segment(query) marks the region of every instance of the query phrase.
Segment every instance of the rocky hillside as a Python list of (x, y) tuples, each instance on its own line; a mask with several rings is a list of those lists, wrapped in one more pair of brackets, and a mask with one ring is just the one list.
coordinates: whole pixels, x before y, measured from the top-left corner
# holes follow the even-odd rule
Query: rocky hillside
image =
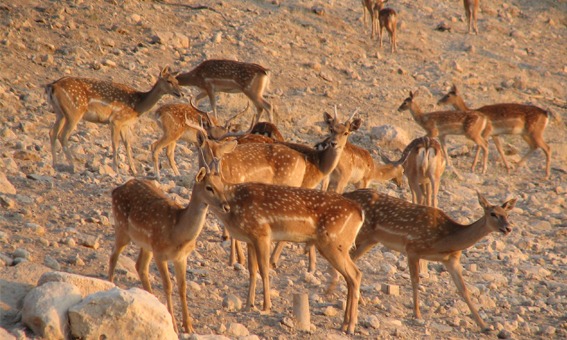
[[(23, 0), (0, 3), (0, 304), (2, 315), (0, 326), (15, 333), (29, 332), (17, 318), (23, 294), (37, 283), (40, 273), (17, 272), (22, 258), (55, 270), (106, 279), (108, 258), (114, 241), (109, 191), (131, 178), (123, 148), (120, 152), (122, 167), (117, 174), (112, 169), (109, 126), (80, 122), (70, 142), (77, 157), (75, 174), (52, 169), (49, 130), (56, 118), (44, 95), (44, 86), (66, 75), (107, 79), (148, 91), (164, 66), (187, 72), (205, 59), (222, 58), (259, 63), (271, 70), (271, 82), (266, 97), (274, 106), (278, 124), (286, 139), (311, 144), (323, 138), (322, 114), (336, 109), (344, 118), (358, 108), (363, 124), (360, 131), (351, 137), (351, 142), (398, 158), (403, 144), (424, 133), (407, 111), (397, 112), (400, 105), (412, 90), (424, 111), (442, 110), (434, 104), (455, 83), (471, 108), (498, 102), (532, 103), (553, 113), (544, 137), (553, 150), (551, 178), (544, 181), (544, 154), (538, 149), (523, 168), (507, 173), (491, 141), (488, 172), (484, 175), (470, 172), (474, 144), (460, 135), (447, 139), (455, 168), (464, 176), (460, 181), (451, 171), (443, 175), (438, 206), (461, 223), (471, 223), (482, 216), (475, 192), (482, 192), (494, 205), (516, 196), (519, 200), (510, 217), (516, 226), (508, 236), (492, 235), (463, 253), (464, 276), (482, 316), (495, 331), (490, 336), (480, 333), (444, 267), (432, 262), (421, 280), (422, 322), (412, 316), (411, 287), (405, 257), (378, 246), (357, 263), (363, 273), (362, 294), (368, 299), (359, 309), (360, 321), (355, 338), (494, 338), (496, 334), (520, 339), (567, 337), (567, 271), (566, 248), (567, 142), (567, 63), (567, 2), (552, 0), (480, 1), (479, 35), (468, 34), (461, 1), (391, 0), (387, 4), (398, 12), (398, 52), (392, 55), (387, 37), (382, 49), (370, 37), (370, 29), (364, 26), (360, 1), (243, 0), (239, 1)], [(306, 259), (300, 246), (285, 251), (281, 266), (271, 272), (273, 312), (268, 316), (255, 311), (232, 311), (222, 308), (222, 300), (230, 293), (245, 301), (248, 283), (247, 269), (227, 267), (229, 245), (221, 241), (219, 223), (211, 216), (194, 252), (188, 260), (189, 308), (197, 334), (227, 334), (227, 324), (238, 322), (259, 338), (344, 337), (339, 330), (346, 287), (334, 298), (325, 297), (327, 263), (321, 258), (314, 276), (306, 273)], [(187, 204), (197, 160), (192, 146), (180, 142), (175, 156), (183, 176), (175, 177), (163, 159), (161, 188), (178, 203)], [(143, 116), (135, 126), (134, 158), (141, 176), (154, 177), (149, 146), (162, 134), (152, 112)], [(305, 335), (290, 325), (292, 294), (305, 291), (310, 294), (312, 332)], [(133, 267), (138, 249), (130, 245), (123, 255), (116, 283), (121, 288), (142, 287)], [(219, 111), (222, 119), (246, 107), (247, 100), (243, 95), (219, 95)], [(503, 141), (509, 162), (515, 164), (529, 148), (520, 136), (504, 136)], [(390, 183), (373, 185), (378, 191), (411, 200), (407, 186), (401, 190)], [(390, 143), (377, 133), (377, 126), (394, 126), (399, 143)], [(152, 284), (159, 301), (166, 303), (157, 269), (152, 265)], [(185, 88), (185, 98), (164, 97), (159, 103), (186, 102), (197, 89)], [(387, 294), (381, 290), (382, 284), (399, 285), (400, 295)], [(244, 126), (251, 118), (250, 111), (239, 120)], [(177, 320), (181, 320), (179, 301), (175, 294)], [(436, 30), (440, 24), (450, 30)], [(200, 106), (209, 109), (207, 99)]]

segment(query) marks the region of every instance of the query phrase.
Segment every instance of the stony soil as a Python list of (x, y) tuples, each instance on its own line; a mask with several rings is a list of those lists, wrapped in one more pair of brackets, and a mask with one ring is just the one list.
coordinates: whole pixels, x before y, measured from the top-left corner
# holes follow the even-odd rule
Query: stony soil
[[(173, 69), (187, 71), (206, 58), (226, 58), (259, 63), (271, 69), (271, 85), (266, 97), (276, 108), (278, 123), (287, 139), (311, 144), (323, 137), (321, 114), (336, 107), (342, 116), (359, 109), (365, 123), (351, 141), (374, 151), (380, 142), (371, 135), (372, 128), (389, 123), (413, 138), (424, 133), (407, 112), (396, 111), (410, 90), (417, 91), (424, 110), (437, 110), (434, 104), (454, 82), (459, 86), (471, 108), (498, 102), (532, 103), (553, 112), (560, 119), (550, 121), (545, 136), (553, 151), (551, 180), (543, 180), (544, 153), (537, 151), (526, 166), (508, 175), (492, 143), (488, 174), (470, 173), (472, 143), (463, 137), (448, 138), (455, 166), (464, 176), (462, 181), (449, 172), (444, 175), (438, 205), (461, 223), (469, 223), (482, 216), (475, 192), (484, 193), (494, 204), (516, 196), (519, 200), (510, 218), (516, 225), (509, 236), (491, 235), (463, 254), (464, 276), (484, 319), (495, 329), (490, 335), (481, 334), (443, 267), (432, 262), (421, 283), (423, 322), (412, 318), (411, 289), (405, 258), (379, 246), (357, 263), (363, 272), (362, 292), (367, 303), (359, 308), (360, 321), (355, 338), (494, 338), (498, 335), (524, 338), (567, 338), (567, 244), (566, 240), (567, 142), (564, 123), (567, 119), (567, 44), (567, 3), (562, 0), (481, 1), (479, 20), (480, 35), (467, 35), (461, 1), (389, 1), (399, 14), (399, 52), (391, 55), (388, 41), (381, 50), (363, 25), (360, 1), (268, 1), (246, 0), (239, 1), (23, 0), (0, 3), (0, 170), (17, 191), (15, 195), (4, 181), (0, 196), (0, 254), (8, 266), (18, 249), (28, 260), (66, 271), (105, 279), (114, 236), (110, 206), (110, 191), (130, 178), (122, 152), (123, 167), (117, 175), (111, 168), (109, 128), (81, 122), (70, 141), (78, 158), (75, 175), (52, 169), (48, 132), (55, 117), (44, 96), (44, 85), (66, 75), (111, 79), (145, 91), (150, 88), (161, 67), (171, 65)], [(187, 277), (191, 287), (189, 308), (198, 334), (222, 334), (230, 322), (239, 322), (259, 338), (339, 338), (345, 287), (333, 298), (324, 296), (327, 263), (321, 258), (315, 275), (306, 274), (306, 259), (299, 245), (285, 251), (280, 268), (272, 271), (273, 313), (230, 311), (222, 308), (222, 299), (229, 293), (246, 300), (248, 270), (228, 267), (228, 245), (221, 242), (219, 224), (211, 217), (189, 262)], [(184, 176), (176, 177), (165, 164), (161, 186), (176, 202), (187, 203), (196, 166), (194, 148), (181, 142), (177, 149), (177, 161)], [(135, 128), (134, 155), (142, 176), (153, 176), (149, 146), (161, 133), (151, 113), (144, 115)], [(294, 292), (309, 292), (313, 333), (301, 333), (289, 326)], [(117, 281), (120, 288), (141, 287), (132, 264), (138, 251), (133, 245), (125, 251)], [(243, 95), (221, 95), (219, 110), (224, 118), (247, 105)], [(508, 158), (515, 164), (528, 147), (519, 136), (504, 137)], [(375, 184), (377, 190), (410, 200), (407, 186), (401, 190), (390, 184)], [(159, 298), (165, 303), (157, 270), (152, 266), (152, 283)], [(380, 292), (380, 284), (400, 285), (399, 297)], [(14, 281), (11, 267), (0, 268), (0, 281)], [(382, 146), (385, 153), (397, 157), (400, 151), (392, 146)], [(434, 29), (443, 22), (452, 30), (443, 32)], [(17, 276), (24, 285), (34, 275)], [(3, 319), (3, 328), (20, 328)], [(159, 104), (175, 101), (167, 96)], [(192, 9), (207, 3), (208, 9)]]

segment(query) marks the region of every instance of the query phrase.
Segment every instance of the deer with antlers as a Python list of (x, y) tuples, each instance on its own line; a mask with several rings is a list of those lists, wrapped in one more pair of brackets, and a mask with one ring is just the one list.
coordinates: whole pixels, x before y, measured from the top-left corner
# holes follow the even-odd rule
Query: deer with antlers
[[(382, 194), (370, 189), (361, 189), (356, 191), (343, 194), (343, 196), (358, 203), (362, 206), (365, 216), (364, 224), (357, 236), (351, 255), (354, 262), (371, 249), (375, 244), (380, 243), (407, 256), (413, 293), (413, 308), (415, 317), (421, 319), (419, 304), (419, 260), (437, 261), (442, 263), (450, 274), (460, 294), (467, 304), (475, 321), (482, 330), (487, 330), (486, 325), (479, 315), (477, 310), (472, 301), (462, 276), (462, 268), (460, 262), (462, 251), (474, 245), (490, 233), (496, 232), (506, 235), (511, 231), (511, 225), (508, 219), (508, 214), (514, 207), (517, 200), (512, 198), (501, 205), (491, 205), (479, 192), (478, 200), (484, 211), (483, 217), (469, 225), (464, 225), (457, 223), (441, 210), (431, 207), (413, 204), (403, 200)], [(337, 281), (336, 272), (327, 291), (332, 292), (335, 288)]]
[(151, 149), (155, 172), (157, 177), (161, 178), (159, 163), (159, 155), (162, 149), (166, 147), (166, 154), (170, 165), (175, 175), (179, 176), (180, 174), (175, 161), (175, 148), (178, 140), (184, 140), (192, 144), (197, 143), (197, 134), (200, 130), (194, 127), (197, 125), (202, 126), (207, 135), (212, 138), (218, 138), (224, 135), (231, 130), (231, 122), (237, 117), (247, 111), (248, 107), (230, 118), (225, 122), (224, 126), (220, 126), (216, 118), (212, 117), (206, 112), (198, 109), (191, 99), (190, 104), (167, 104), (160, 107), (156, 112), (156, 117), (161, 121), (162, 137), (151, 145)]
[(112, 191), (112, 209), (115, 222), (115, 244), (109, 262), (109, 281), (114, 282), (114, 271), (120, 254), (131, 241), (141, 247), (136, 264), (136, 269), (145, 290), (153, 293), (148, 276), (150, 262), (153, 256), (159, 271), (167, 300), (167, 306), (172, 318), (174, 329), (179, 332), (173, 311), (172, 294), (172, 286), (167, 265), (168, 260), (173, 262), (178, 289), (181, 302), (184, 328), (187, 333), (194, 332), (187, 306), (186, 289), (186, 275), (187, 257), (195, 249), (196, 241), (202, 230), (209, 207), (214, 207), (217, 213), (227, 214), (231, 208), (226, 198), (223, 184), (219, 174), (208, 167), (202, 167), (197, 173), (188, 205), (183, 208), (167, 197), (162, 190), (147, 180), (133, 179)]
[[(487, 125), (482, 133), (484, 138), (491, 136), (505, 166), (510, 173), (510, 167), (503, 152), (499, 137), (501, 135), (521, 135), (524, 140), (528, 143), (529, 149), (519, 163), (521, 167), (537, 148), (541, 148), (545, 154), (546, 158), (546, 179), (549, 179), (551, 166), (551, 148), (544, 140), (543, 135), (549, 121), (550, 112), (544, 110), (536, 106), (511, 103), (499, 103), (501, 104), (487, 105), (474, 110), (485, 115), (488, 119)], [(456, 110), (470, 110), (465, 103), (455, 85), (453, 85), (448, 93), (439, 100), (438, 104), (452, 105)], [(477, 150), (476, 158), (480, 150)]]
[(398, 161), (392, 161), (382, 154), (381, 155), (384, 162), (393, 166), (403, 166), (403, 174), (407, 177), (414, 204), (422, 204), (437, 207), (437, 195), (439, 190), (441, 178), (446, 166), (446, 162), (442, 147), (438, 141), (432, 138), (426, 136), (414, 139), (403, 151), (402, 155)]
[(216, 95), (218, 92), (231, 93), (244, 93), (254, 104), (257, 109), (257, 113), (252, 125), (258, 122), (264, 109), (268, 114), (269, 121), (273, 123), (273, 118), (272, 105), (264, 99), (263, 94), (269, 82), (269, 70), (257, 64), (241, 62), (230, 60), (221, 60), (211, 59), (203, 62), (189, 72), (180, 74), (176, 77), (180, 85), (198, 87), (201, 91), (196, 98), (197, 103), (202, 99), (208, 96), (215, 117), (217, 117), (216, 100)]
[[(230, 153), (220, 151), (224, 144), (213, 141), (205, 140), (198, 145), (208, 144), (204, 150), (210, 150), (210, 153), (205, 152), (205, 161), (209, 162), (216, 157), (222, 159), (220, 171), (226, 182), (235, 184), (246, 182), (257, 182), (297, 187), (314, 188), (337, 166), (350, 134), (359, 129), (361, 122), (360, 118), (354, 118), (355, 112), (344, 122), (338, 122), (336, 107), (334, 117), (325, 112), (324, 120), (329, 127), (328, 147), (322, 150), (317, 150), (301, 145), (290, 143), (252, 143), (240, 144)], [(231, 251), (230, 265), (234, 264), (236, 260), (235, 252), (239, 253), (238, 258), (243, 259), (241, 251), (234, 242)], [(315, 252), (312, 248), (310, 255), (310, 268), (314, 271), (315, 263)]]
[[(409, 110), (415, 120), (427, 133), (427, 137), (438, 137), (443, 149), (448, 164), (452, 165), (447, 152), (445, 139), (447, 135), (463, 135), (477, 144), (484, 151), (482, 173), (485, 173), (487, 169), (488, 151), (488, 143), (481, 134), (487, 125), (488, 118), (480, 112), (476, 111), (439, 111), (428, 113), (423, 113), (414, 99), (416, 95), (410, 91), (409, 95), (399, 107), (398, 111), (402, 111)], [(478, 160), (478, 153), (474, 159), (471, 169), (473, 172)]]
[[(345, 278), (347, 285), (347, 301), (342, 330), (352, 334), (357, 324), (359, 291), (362, 274), (349, 258), (349, 251), (364, 219), (359, 205), (342, 197), (338, 194), (303, 188), (247, 182), (239, 184), (225, 183), (225, 195), (231, 208), (229, 212), (211, 206), (211, 210), (222, 222), (234, 238), (246, 242), (248, 250), (249, 289), (246, 308), (254, 308), (255, 300), (256, 277), (258, 269), (262, 278), (264, 297), (263, 312), (269, 312), (271, 308), (269, 270), (269, 260), (271, 243), (277, 241), (298, 242), (314, 245), (336, 270)], [(221, 164), (229, 162), (227, 153), (223, 158)], [(209, 150), (206, 154), (213, 154), (215, 151)]]
[(53, 168), (57, 163), (57, 141), (59, 141), (66, 156), (72, 172), (74, 172), (74, 156), (68, 145), (68, 141), (71, 134), (81, 120), (102, 124), (109, 124), (111, 128), (111, 134), (114, 171), (118, 170), (118, 149), (120, 139), (124, 143), (127, 153), (130, 168), (133, 173), (137, 173), (132, 157), (129, 128), (137, 119), (141, 115), (152, 108), (162, 96), (168, 94), (180, 97), (181, 93), (175, 74), (171, 73), (166, 66), (160, 73), (156, 82), (149, 92), (141, 92), (122, 84), (87, 78), (64, 77), (46, 86), (46, 94), (56, 114), (56, 120), (50, 132)]

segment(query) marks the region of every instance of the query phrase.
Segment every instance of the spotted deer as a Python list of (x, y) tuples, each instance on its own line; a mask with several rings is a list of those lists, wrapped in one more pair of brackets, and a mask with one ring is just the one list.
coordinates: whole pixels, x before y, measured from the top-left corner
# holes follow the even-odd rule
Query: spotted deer
[(264, 99), (263, 94), (269, 82), (269, 70), (257, 64), (241, 62), (230, 60), (221, 60), (211, 59), (203, 62), (189, 72), (180, 74), (176, 77), (180, 85), (198, 87), (201, 91), (196, 98), (197, 103), (208, 95), (215, 117), (217, 117), (216, 98), (216, 94), (220, 92), (229, 93), (244, 93), (254, 104), (257, 109), (257, 113), (254, 120), (253, 125), (259, 121), (263, 110), (267, 111), (270, 123), (273, 119), (272, 105)]
[[(474, 245), (490, 233), (497, 232), (506, 235), (511, 231), (511, 225), (508, 219), (508, 213), (515, 207), (516, 199), (512, 199), (505, 202), (500, 206), (490, 204), (479, 192), (478, 200), (485, 214), (478, 220), (468, 225), (459, 224), (439, 209), (427, 206), (413, 204), (403, 200), (382, 194), (370, 189), (362, 189), (343, 194), (344, 197), (359, 203), (362, 207), (365, 215), (365, 221), (355, 241), (355, 246), (351, 252), (351, 256), (354, 262), (371, 249), (375, 244), (380, 243), (407, 256), (413, 293), (413, 308), (415, 317), (421, 320), (421, 314), (419, 306), (419, 260), (438, 261), (444, 265), (454, 282), (460, 294), (467, 304), (475, 321), (482, 330), (487, 330), (487, 326), (480, 316), (472, 301), (462, 276), (462, 268), (460, 262), (462, 251)], [(334, 291), (337, 281), (336, 272), (327, 292)]]
[[(280, 241), (306, 243), (314, 246), (345, 279), (347, 284), (347, 300), (343, 323), (341, 329), (353, 334), (358, 316), (358, 304), (362, 274), (350, 259), (349, 251), (363, 222), (364, 217), (359, 205), (342, 197), (338, 194), (303, 188), (247, 182), (239, 184), (225, 183), (225, 195), (231, 208), (228, 212), (211, 206), (211, 210), (229, 231), (231, 236), (247, 243), (248, 254), (249, 290), (246, 304), (247, 308), (254, 308), (255, 300), (256, 277), (258, 269), (262, 278), (264, 297), (263, 311), (268, 313), (271, 309), (269, 266), (270, 249), (272, 242)], [(221, 163), (228, 163), (225, 158)]]
[[(376, 0), (373, 10), (374, 13), (373, 18), (373, 32), (377, 31), (377, 25), (380, 25), (378, 33), (379, 35), (379, 45), (382, 49), (383, 35), (383, 29), (385, 28), (389, 35), (389, 39), (391, 47), (391, 52), (393, 53), (397, 51), (397, 39), (396, 35), (397, 25), (397, 14), (395, 10), (391, 8), (384, 8), (384, 4), (389, 0)], [(374, 37), (374, 34), (371, 36)]]
[[(385, 164), (379, 164), (374, 161), (368, 150), (351, 143), (347, 142), (339, 163), (333, 172), (322, 181), (321, 189), (324, 191), (330, 190), (338, 193), (343, 193), (348, 184), (353, 184), (356, 189), (369, 187), (372, 182), (383, 182), (391, 180), (400, 188), (403, 184), (403, 168), (401, 165)], [(316, 144), (316, 148), (322, 148), (326, 147), (326, 141)]]
[(472, 29), (474, 28), (475, 35), (476, 34), (478, 34), (477, 20), (477, 16), (479, 5), (479, 0), (463, 0), (465, 13), (467, 19), (468, 27), (468, 33), (470, 34)]
[[(541, 148), (545, 154), (546, 158), (546, 179), (549, 179), (551, 166), (551, 148), (544, 140), (543, 135), (549, 121), (550, 113), (536, 106), (511, 103), (499, 103), (501, 104), (487, 105), (479, 108), (475, 110), (485, 115), (488, 119), (487, 125), (482, 133), (484, 138), (491, 136), (505, 166), (510, 173), (510, 167), (503, 152), (499, 137), (501, 135), (521, 135), (523, 139), (527, 142), (529, 149), (519, 163), (521, 167), (537, 148)], [(438, 104), (452, 105), (456, 110), (470, 110), (463, 100), (456, 86), (454, 84), (448, 93), (439, 100)]]
[(57, 165), (57, 141), (59, 141), (66, 156), (72, 172), (74, 172), (74, 156), (68, 145), (68, 141), (71, 134), (81, 120), (101, 124), (110, 124), (111, 132), (114, 171), (118, 170), (118, 150), (120, 138), (124, 144), (127, 152), (130, 169), (133, 173), (137, 173), (132, 157), (129, 127), (137, 121), (138, 117), (153, 107), (164, 95), (168, 94), (181, 97), (180, 89), (174, 73), (170, 73), (169, 68), (165, 67), (160, 73), (156, 82), (149, 92), (140, 92), (126, 85), (112, 82), (88, 78), (64, 77), (46, 86), (46, 94), (56, 114), (56, 120), (50, 131), (50, 137), (53, 167)]
[(404, 174), (408, 180), (413, 203), (437, 207), (438, 203), (437, 197), (440, 186), (441, 177), (445, 169), (446, 162), (441, 145), (437, 140), (426, 136), (414, 139), (403, 151), (402, 155), (398, 161), (392, 161), (382, 154), (381, 155), (384, 162), (393, 166), (402, 166)]
[[(207, 144), (205, 155), (205, 164), (215, 158), (221, 158), (221, 166), (220, 171), (226, 182), (234, 184), (248, 182), (257, 182), (295, 187), (314, 188), (337, 166), (349, 136), (354, 131), (359, 129), (361, 122), (359, 118), (353, 119), (354, 114), (344, 122), (339, 122), (336, 110), (334, 117), (324, 112), (324, 120), (329, 127), (328, 147), (322, 150), (316, 150), (312, 148), (290, 143), (286, 144), (278, 143), (252, 143), (240, 144), (231, 152), (222, 152), (218, 150), (225, 144), (212, 141), (203, 140), (199, 145)], [(234, 264), (237, 257), (234, 252), (238, 252), (238, 258), (243, 259), (242, 252), (237, 248), (237, 244), (233, 243), (231, 250), (230, 265)], [(314, 271), (315, 263), (315, 252), (312, 247), (310, 254), (310, 268)]]
[(108, 280), (113, 283), (115, 268), (120, 254), (131, 241), (140, 247), (136, 268), (144, 289), (152, 294), (152, 290), (148, 275), (150, 262), (153, 257), (159, 271), (167, 300), (167, 306), (173, 322), (174, 330), (178, 332), (177, 324), (174, 316), (172, 298), (172, 286), (167, 265), (168, 261), (173, 261), (181, 304), (183, 319), (183, 326), (186, 332), (190, 333), (194, 332), (187, 305), (186, 288), (186, 275), (187, 257), (195, 249), (196, 241), (202, 230), (209, 207), (215, 207), (217, 212), (228, 213), (231, 208), (225, 196), (224, 186), (218, 173), (204, 167), (197, 172), (190, 200), (186, 207), (179, 206), (149, 180), (133, 179), (118, 187), (112, 191), (112, 209), (115, 222), (115, 243), (109, 262)]
[[(485, 115), (477, 111), (439, 111), (428, 113), (423, 113), (414, 99), (415, 94), (410, 91), (409, 95), (400, 106), (397, 111), (402, 111), (409, 110), (415, 120), (426, 132), (428, 137), (438, 137), (441, 144), (448, 164), (452, 164), (447, 152), (445, 138), (448, 135), (463, 135), (477, 144), (484, 152), (482, 173), (485, 173), (487, 169), (488, 149), (488, 143), (481, 134), (487, 125), (487, 119)], [(478, 153), (472, 164), (471, 171), (473, 171), (478, 161)]]
[(207, 112), (198, 109), (191, 99), (190, 104), (167, 104), (160, 107), (156, 112), (155, 116), (159, 119), (162, 132), (162, 137), (151, 145), (151, 149), (154, 166), (154, 170), (158, 179), (161, 177), (159, 162), (159, 155), (164, 146), (166, 149), (166, 154), (171, 168), (176, 176), (180, 175), (178, 168), (175, 161), (175, 151), (176, 145), (179, 140), (183, 140), (192, 144), (197, 143), (197, 134), (200, 130), (197, 126), (201, 127), (206, 134), (212, 138), (218, 138), (224, 135), (231, 130), (231, 122), (238, 116), (245, 112), (247, 108), (228, 119), (222, 127), (215, 118), (209, 116)]

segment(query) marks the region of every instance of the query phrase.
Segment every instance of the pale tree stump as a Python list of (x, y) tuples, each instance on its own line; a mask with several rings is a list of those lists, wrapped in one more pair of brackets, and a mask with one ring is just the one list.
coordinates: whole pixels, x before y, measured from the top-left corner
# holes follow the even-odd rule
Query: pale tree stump
[(310, 322), (310, 317), (308, 295), (305, 293), (299, 293), (293, 295), (293, 312), (297, 329), (303, 331), (309, 331), (311, 323)]

